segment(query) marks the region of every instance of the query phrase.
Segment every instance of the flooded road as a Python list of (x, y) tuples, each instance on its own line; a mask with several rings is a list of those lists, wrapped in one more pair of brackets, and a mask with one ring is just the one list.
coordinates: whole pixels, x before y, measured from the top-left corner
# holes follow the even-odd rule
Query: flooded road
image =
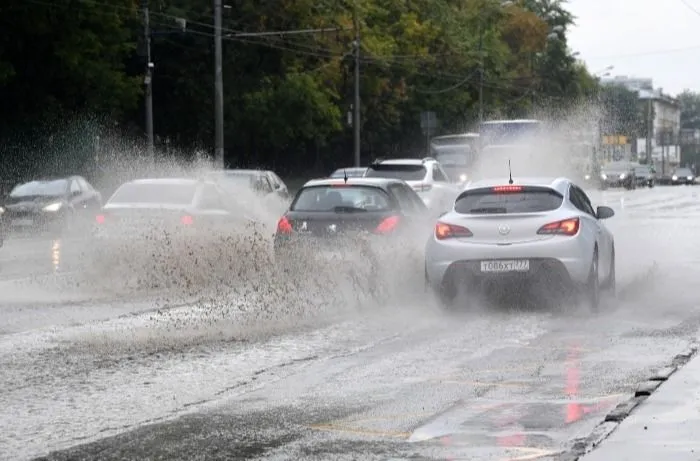
[[(700, 267), (700, 187), (661, 187), (649, 190), (590, 192), (595, 205), (611, 205), (618, 215), (605, 223), (615, 232), (619, 296), (594, 314), (574, 305), (562, 311), (487, 310), (446, 315), (425, 298), (318, 317), (281, 315), (284, 305), (262, 317), (255, 307), (226, 311), (225, 320), (210, 320), (211, 305), (160, 305), (145, 297), (127, 302), (118, 296), (100, 301), (68, 299), (81, 290), (17, 288), (12, 281), (18, 303), (2, 303), (0, 330), (0, 459), (97, 460), (145, 459), (394, 460), (518, 460), (555, 459), (579, 437), (584, 437), (654, 369), (664, 367), (696, 337), (700, 328), (696, 282)], [(0, 259), (9, 273), (32, 272), (32, 265), (8, 242)], [(52, 264), (42, 248), (35, 259)], [(54, 293), (58, 301), (41, 298)]]

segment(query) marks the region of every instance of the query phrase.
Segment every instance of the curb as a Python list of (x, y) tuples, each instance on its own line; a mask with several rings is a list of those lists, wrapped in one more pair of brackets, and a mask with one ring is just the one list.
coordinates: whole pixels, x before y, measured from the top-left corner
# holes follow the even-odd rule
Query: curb
[(565, 461), (578, 461), (582, 457), (590, 452), (606, 439), (618, 428), (620, 423), (633, 412), (635, 408), (643, 402), (677, 371), (694, 357), (700, 348), (700, 344), (692, 343), (687, 349), (673, 357), (671, 364), (658, 370), (645, 380), (639, 383), (632, 397), (626, 401), (619, 404), (605, 416), (604, 420), (597, 425), (589, 436), (573, 440), (571, 449), (563, 453), (560, 460)]

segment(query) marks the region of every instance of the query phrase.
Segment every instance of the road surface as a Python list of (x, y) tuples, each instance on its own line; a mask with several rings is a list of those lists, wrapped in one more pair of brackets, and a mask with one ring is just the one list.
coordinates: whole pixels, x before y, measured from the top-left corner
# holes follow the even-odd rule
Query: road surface
[[(699, 255), (700, 187), (659, 187), (651, 190), (591, 192), (594, 203), (611, 205), (618, 214), (607, 223), (616, 235), (619, 296), (595, 315), (576, 305), (562, 311), (506, 309), (447, 314), (440, 311), (410, 282), (397, 289), (404, 297), (382, 306), (333, 304), (314, 310), (300, 307), (303, 296), (274, 287), (275, 281), (254, 281), (267, 295), (231, 307), (232, 294), (185, 307), (161, 304), (154, 313), (152, 302), (114, 299), (74, 306), (72, 299), (56, 306), (42, 300), (31, 303), (31, 292), (22, 305), (31, 305), (31, 316), (3, 304), (0, 343), (0, 459), (93, 460), (149, 459), (390, 460), (515, 460), (554, 459), (578, 438), (587, 436), (608, 411), (627, 398), (652, 369), (662, 367), (697, 337), (700, 321), (696, 300)], [(57, 309), (72, 316), (68, 323), (50, 313)]]

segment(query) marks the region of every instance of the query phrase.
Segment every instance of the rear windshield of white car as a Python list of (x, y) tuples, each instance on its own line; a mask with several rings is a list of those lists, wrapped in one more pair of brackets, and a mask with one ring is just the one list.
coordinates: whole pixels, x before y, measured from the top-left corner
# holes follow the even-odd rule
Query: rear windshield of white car
[(427, 174), (427, 169), (422, 165), (381, 164), (371, 166), (367, 171), (364, 177), (377, 177), (399, 179), (406, 181), (422, 181)]
[(341, 186), (313, 186), (304, 188), (300, 191), (290, 207), (290, 211), (307, 212), (343, 212), (386, 211), (392, 208), (389, 196), (380, 188), (368, 186), (343, 185)]
[(455, 212), (463, 214), (498, 214), (521, 213), (532, 213), (549, 211), (557, 209), (562, 205), (563, 197), (554, 190), (543, 188), (497, 188), (478, 189), (462, 193), (455, 202)]
[(132, 183), (121, 186), (113, 195), (109, 200), (110, 204), (120, 203), (141, 204), (185, 205), (189, 205), (193, 202), (196, 191), (196, 185), (192, 184), (162, 184)]

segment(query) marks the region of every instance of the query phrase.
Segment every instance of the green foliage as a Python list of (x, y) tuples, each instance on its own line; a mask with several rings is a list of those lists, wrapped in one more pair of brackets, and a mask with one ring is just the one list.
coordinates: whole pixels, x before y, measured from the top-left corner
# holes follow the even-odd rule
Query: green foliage
[[(421, 110), (436, 111), (443, 132), (464, 131), (478, 118), (479, 70), (483, 62), (483, 91), (485, 114), (521, 115), (531, 109), (533, 102), (565, 104), (596, 92), (596, 83), (569, 53), (565, 32), (574, 22), (561, 0), (520, 0), (502, 6), (500, 0), (262, 0), (238, 0), (224, 10), (224, 84), (226, 144), (229, 158), (236, 162), (307, 168), (311, 164), (327, 169), (350, 162), (352, 146), (351, 129), (345, 121), (353, 100), (353, 23), (356, 14), (361, 34), (361, 97), (363, 161), (377, 155), (422, 153), (425, 143), (419, 124)], [(140, 12), (136, 0), (93, 1), (87, 0), (28, 0), (0, 6), (0, 89), (4, 104), (4, 125), (35, 129), (74, 113), (96, 114), (129, 125), (143, 126), (142, 93), (146, 64)], [(213, 35), (211, 2), (188, 0), (151, 0), (154, 119), (156, 135), (181, 145), (210, 144), (213, 139)], [(248, 33), (333, 27), (338, 30), (324, 33), (236, 37), (241, 30)], [(547, 37), (556, 26), (561, 28), (555, 40)], [(179, 18), (188, 20), (186, 32), (181, 32)]]
[(682, 128), (695, 129), (700, 129), (700, 94), (685, 89), (678, 97), (681, 107), (681, 124)]

